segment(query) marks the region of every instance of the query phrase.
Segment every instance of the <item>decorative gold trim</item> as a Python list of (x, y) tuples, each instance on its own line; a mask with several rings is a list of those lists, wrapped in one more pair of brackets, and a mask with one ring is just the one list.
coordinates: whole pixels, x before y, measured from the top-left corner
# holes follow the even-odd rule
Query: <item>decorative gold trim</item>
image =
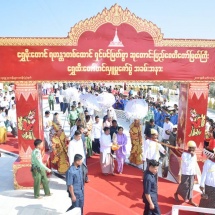
[[(211, 82), (209, 83), (215, 82), (215, 80), (197, 80), (199, 81), (195, 80), (120, 80), (122, 79), (118, 80), (115, 79), (111, 80), (81, 80), (81, 77), (80, 80), (44, 80), (40, 80), (30, 81), (30, 83), (34, 84), (45, 83), (54, 83), (58, 82), (63, 83), (81, 83), (85, 84), (94, 83), (120, 83), (118, 82), (127, 83), (137, 83), (135, 82), (142, 83), (149, 83), (147, 82), (154, 83), (161, 83), (159, 82), (165, 83), (174, 82), (172, 81), (183, 83), (194, 83), (192, 82), (199, 83), (203, 83), (201, 82), (207, 83)], [(20, 81), (11, 81), (11, 83), (17, 84), (21, 84), (20, 83)], [(8, 81), (3, 81), (1, 80), (2, 83), (8, 83)], [(24, 82), (22, 81), (21, 81), (22, 84)], [(28, 81), (26, 81), (27, 82), (28, 84)]]
[(86, 32), (87, 31), (91, 31), (95, 32), (98, 28), (104, 24), (109, 23), (113, 24), (115, 26), (119, 26), (124, 23), (128, 24), (134, 27), (137, 32), (145, 32), (149, 33), (152, 37), (154, 41), (155, 44), (159, 43), (163, 38), (163, 34), (162, 34), (160, 29), (156, 25), (149, 21), (145, 20), (143, 20), (132, 13), (126, 8), (124, 11), (121, 6), (120, 6), (116, 4), (113, 6), (108, 10), (106, 8), (101, 12), (103, 13), (99, 13), (95, 16), (82, 22), (82, 21), (77, 24), (72, 28), (71, 29), (69, 33), (69, 38), (72, 40), (71, 45), (76, 46), (78, 45), (78, 41), (82, 33)]
[(163, 40), (156, 44), (155, 45), (155, 46), (166, 47), (212, 47), (210, 48), (215, 47), (215, 40), (208, 40), (188, 39), (163, 39)]
[(190, 83), (189, 88), (189, 98), (192, 99), (195, 94), (198, 100), (199, 100), (202, 94), (203, 94), (205, 99), (209, 98), (208, 97), (209, 89), (209, 84), (204, 82), (205, 83), (198, 83), (192, 82), (194, 83)]
[(36, 84), (31, 81), (29, 82), (28, 82), (16, 84), (16, 88), (15, 92), (16, 94), (17, 100), (20, 100), (21, 95), (25, 98), (26, 102), (31, 94), (32, 97), (34, 101), (35, 100), (38, 98), (38, 90)]
[(70, 39), (68, 38), (32, 38), (28, 37), (24, 38), (12, 37), (13, 38), (8, 37), (6, 38), (0, 38), (0, 46), (53, 46), (68, 46), (70, 42)]
[(16, 178), (16, 174), (18, 170), (19, 169), (25, 167), (31, 167), (31, 163), (27, 164), (13, 164), (13, 170), (14, 184), (14, 189), (33, 189), (33, 187), (28, 187), (20, 186), (17, 181)]
[(69, 32), (68, 37), (56, 38), (32, 38), (28, 37), (24, 38), (9, 38), (11, 37), (5, 38), (0, 38), (0, 46), (78, 46), (78, 41), (80, 37), (84, 32), (89, 31), (95, 32), (98, 28), (104, 24), (109, 23), (113, 24), (114, 26), (118, 26), (124, 23), (126, 23), (134, 27), (138, 33), (141, 32), (145, 32), (149, 33), (152, 37), (154, 41), (154, 45), (157, 47), (202, 47), (215, 47), (215, 40), (196, 40), (188, 39), (190, 40), (184, 39), (163, 39), (163, 34), (161, 33), (161, 29), (151, 22), (144, 19), (144, 20), (138, 17), (133, 13), (132, 13), (127, 9), (121, 9), (123, 8), (115, 3), (109, 10), (105, 8), (102, 12), (91, 18), (79, 22), (72, 27)]

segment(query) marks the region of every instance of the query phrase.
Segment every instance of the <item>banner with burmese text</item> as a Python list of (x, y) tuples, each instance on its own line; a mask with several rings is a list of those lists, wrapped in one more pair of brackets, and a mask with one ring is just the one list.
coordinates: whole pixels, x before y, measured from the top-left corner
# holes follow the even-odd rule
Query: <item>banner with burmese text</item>
[(62, 38), (0, 38), (0, 82), (5, 81), (110, 81), (114, 80), (119, 81), (163, 81), (215, 81), (214, 67), (215, 63), (215, 41), (201, 40), (186, 40), (164, 39), (160, 29), (155, 24), (137, 17), (127, 9), (123, 10), (120, 6), (114, 5), (110, 10), (104, 9), (101, 14), (76, 24), (69, 32), (68, 37)]

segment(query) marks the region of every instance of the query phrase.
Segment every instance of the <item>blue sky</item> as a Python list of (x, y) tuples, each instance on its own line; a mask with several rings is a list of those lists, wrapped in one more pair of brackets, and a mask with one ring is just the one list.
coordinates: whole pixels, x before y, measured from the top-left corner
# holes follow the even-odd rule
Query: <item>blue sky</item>
[(120, 4), (123, 8), (127, 8), (132, 12), (143, 19), (151, 21), (159, 27), (164, 35), (165, 38), (182, 38), (205, 39), (215, 39), (215, 0), (114, 0), (33, 0), (0, 0), (0, 37), (66, 37), (70, 29), (75, 23), (95, 15), (106, 7), (109, 8), (116, 3)]

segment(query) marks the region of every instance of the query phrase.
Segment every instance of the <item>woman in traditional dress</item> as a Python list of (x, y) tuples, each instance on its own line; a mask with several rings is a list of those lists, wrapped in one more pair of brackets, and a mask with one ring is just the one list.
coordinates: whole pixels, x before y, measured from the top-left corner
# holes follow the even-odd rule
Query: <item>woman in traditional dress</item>
[(124, 163), (126, 158), (126, 150), (127, 138), (125, 134), (123, 132), (123, 127), (118, 127), (117, 139), (117, 143), (120, 148), (116, 151), (116, 155), (117, 165), (118, 163), (117, 168), (117, 170), (119, 174), (122, 174), (123, 170)]
[(3, 112), (4, 108), (0, 108), (0, 144), (2, 144), (6, 143), (7, 139), (7, 131), (5, 126), (6, 116), (5, 112), (4, 111)]
[(100, 159), (101, 169), (103, 174), (106, 175), (110, 174), (115, 175), (114, 172), (114, 162), (113, 157), (111, 153), (111, 149), (112, 143), (110, 133), (110, 128), (106, 127), (104, 129), (104, 133), (102, 135), (100, 139)]
[(142, 160), (142, 128), (140, 122), (141, 121), (137, 119), (136, 118), (132, 124), (131, 124), (129, 132), (130, 132), (131, 142), (132, 146), (130, 155), (129, 159), (130, 163), (132, 163), (138, 165), (142, 164), (143, 163)]
[(200, 202), (199, 207), (208, 208), (215, 208), (215, 140), (213, 139), (211, 139), (209, 143), (209, 147), (207, 149), (207, 155), (211, 154), (209, 159), (205, 161), (201, 178), (200, 186), (200, 190), (205, 193), (205, 197), (207, 198), (201, 198)]
[(85, 135), (86, 139), (87, 153), (87, 157), (91, 157), (93, 153), (92, 150), (92, 135), (91, 135), (93, 123), (92, 122), (90, 115), (87, 115), (85, 121), (85, 131), (86, 131)]
[(52, 145), (51, 161), (53, 169), (57, 169), (60, 174), (65, 174), (69, 167), (69, 165), (67, 153), (68, 150), (67, 145), (68, 142), (65, 133), (59, 124), (53, 122), (53, 124), (52, 128), (54, 131), (51, 139)]

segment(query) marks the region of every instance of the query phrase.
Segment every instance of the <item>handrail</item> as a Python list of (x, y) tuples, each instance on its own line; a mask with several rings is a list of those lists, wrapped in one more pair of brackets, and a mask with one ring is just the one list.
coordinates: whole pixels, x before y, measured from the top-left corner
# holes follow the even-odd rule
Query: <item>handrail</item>
[(203, 213), (211, 214), (215, 214), (215, 209), (209, 208), (196, 207), (192, 206), (175, 205), (174, 205), (172, 207), (172, 215), (177, 215), (179, 214), (179, 210), (188, 211)]

